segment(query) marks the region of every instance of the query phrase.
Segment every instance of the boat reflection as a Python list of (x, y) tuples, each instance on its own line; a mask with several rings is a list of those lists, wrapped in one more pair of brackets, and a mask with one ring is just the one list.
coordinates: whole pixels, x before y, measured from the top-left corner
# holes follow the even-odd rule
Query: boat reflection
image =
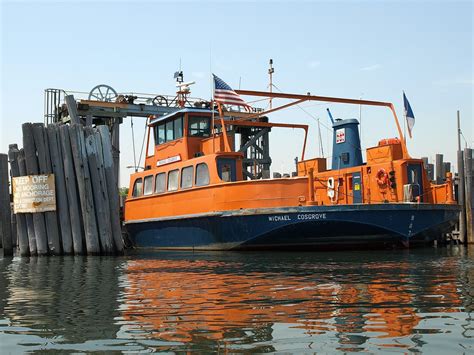
[(324, 352), (328, 349), (338, 349), (344, 352), (378, 352), (385, 349), (403, 348), (405, 352), (436, 349), (437, 341), (469, 348), (470, 334), (474, 328), (469, 313), (473, 311), (472, 285), (474, 281), (474, 263), (463, 255), (453, 256), (446, 251), (369, 253), (206, 253), (164, 252), (120, 258), (104, 257), (73, 257), (0, 259), (0, 353), (38, 351), (88, 352), (93, 351), (194, 351), (207, 353), (219, 351), (286, 352)]
[[(393, 340), (390, 344), (384, 344), (384, 339), (395, 339), (415, 334), (426, 313), (439, 313), (458, 312), (462, 306), (455, 269), (457, 268), (456, 260), (446, 258), (437, 261), (436, 269), (409, 257), (381, 262), (380, 258), (354, 264), (352, 260), (328, 260), (314, 258), (295, 265), (296, 255), (289, 259), (284, 253), (270, 258), (238, 254), (199, 260), (183, 257), (168, 257), (163, 255), (158, 259), (146, 259), (130, 261), (126, 269), (128, 286), (125, 287), (125, 306), (122, 311), (123, 317), (137, 325), (135, 329), (144, 338), (156, 338), (172, 342), (196, 343), (205, 341), (243, 344), (272, 342), (281, 335), (276, 332), (283, 326), (290, 334), (297, 329), (300, 336), (335, 335), (345, 351), (356, 350), (370, 338), (380, 339), (380, 345), (394, 346)], [(399, 344), (395, 346), (409, 347)]]

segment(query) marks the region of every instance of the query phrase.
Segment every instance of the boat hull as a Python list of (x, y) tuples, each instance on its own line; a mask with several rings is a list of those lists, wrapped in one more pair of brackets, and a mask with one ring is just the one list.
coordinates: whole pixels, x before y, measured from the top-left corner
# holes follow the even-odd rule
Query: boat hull
[(169, 218), (161, 218), (137, 221), (127, 221), (126, 227), (132, 242), (136, 247), (143, 248), (213, 250), (298, 249), (304, 250), (341, 249), (356, 247), (366, 248), (398, 245), (403, 246), (429, 243), (439, 238), (453, 227), (458, 217), (459, 209), (458, 205), (406, 204), (394, 204), (364, 205), (327, 206), (307, 206), (280, 208), (227, 211), (196, 215), (191, 215)]

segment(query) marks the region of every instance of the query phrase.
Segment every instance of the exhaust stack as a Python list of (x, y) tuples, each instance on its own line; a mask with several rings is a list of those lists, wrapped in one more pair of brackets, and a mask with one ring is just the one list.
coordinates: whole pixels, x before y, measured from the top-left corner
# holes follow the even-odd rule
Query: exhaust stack
[(359, 123), (357, 119), (344, 119), (346, 120), (337, 119), (333, 124), (333, 143), (332, 166), (332, 170), (339, 169), (363, 165), (360, 139), (358, 127)]

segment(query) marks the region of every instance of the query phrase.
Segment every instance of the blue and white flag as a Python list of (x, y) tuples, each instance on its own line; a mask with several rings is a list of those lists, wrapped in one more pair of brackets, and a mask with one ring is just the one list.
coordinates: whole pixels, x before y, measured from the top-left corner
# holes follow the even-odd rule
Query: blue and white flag
[(403, 91), (404, 108), (405, 112), (405, 116), (407, 124), (409, 135), (411, 139), (412, 137), (412, 130), (414, 126), (415, 122), (415, 118), (412, 109), (408, 100), (404, 92)]

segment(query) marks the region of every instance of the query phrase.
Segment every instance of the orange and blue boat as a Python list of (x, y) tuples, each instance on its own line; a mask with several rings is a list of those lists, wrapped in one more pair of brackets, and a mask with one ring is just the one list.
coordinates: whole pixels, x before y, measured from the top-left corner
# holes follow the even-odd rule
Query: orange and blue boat
[[(454, 199), (452, 175), (448, 172), (444, 183), (436, 184), (429, 180), (423, 161), (409, 155), (393, 103), (386, 102), (330, 97), (240, 90), (235, 91), (238, 95), (272, 100), (285, 99), (290, 103), (265, 110), (238, 111), (229, 106), (202, 101), (194, 102), (188, 101), (189, 88), (185, 85), (178, 93), (175, 106), (162, 115), (148, 117), (148, 145), (144, 170), (131, 174), (129, 194), (125, 202), (125, 225), (131, 240), (137, 247), (148, 248), (206, 250), (294, 249), (311, 250), (362, 247), (404, 246), (426, 244), (438, 239), (451, 230), (458, 219), (459, 208)], [(366, 161), (363, 160), (357, 119), (336, 120), (333, 124), (333, 149), (330, 169), (327, 158), (306, 156), (308, 125), (272, 122), (269, 117), (271, 113), (308, 101), (374, 106), (390, 110), (397, 127), (399, 138), (381, 139), (377, 145), (366, 149)], [(304, 133), (301, 152), (291, 176), (270, 175), (269, 134), (275, 129), (301, 129)]]

